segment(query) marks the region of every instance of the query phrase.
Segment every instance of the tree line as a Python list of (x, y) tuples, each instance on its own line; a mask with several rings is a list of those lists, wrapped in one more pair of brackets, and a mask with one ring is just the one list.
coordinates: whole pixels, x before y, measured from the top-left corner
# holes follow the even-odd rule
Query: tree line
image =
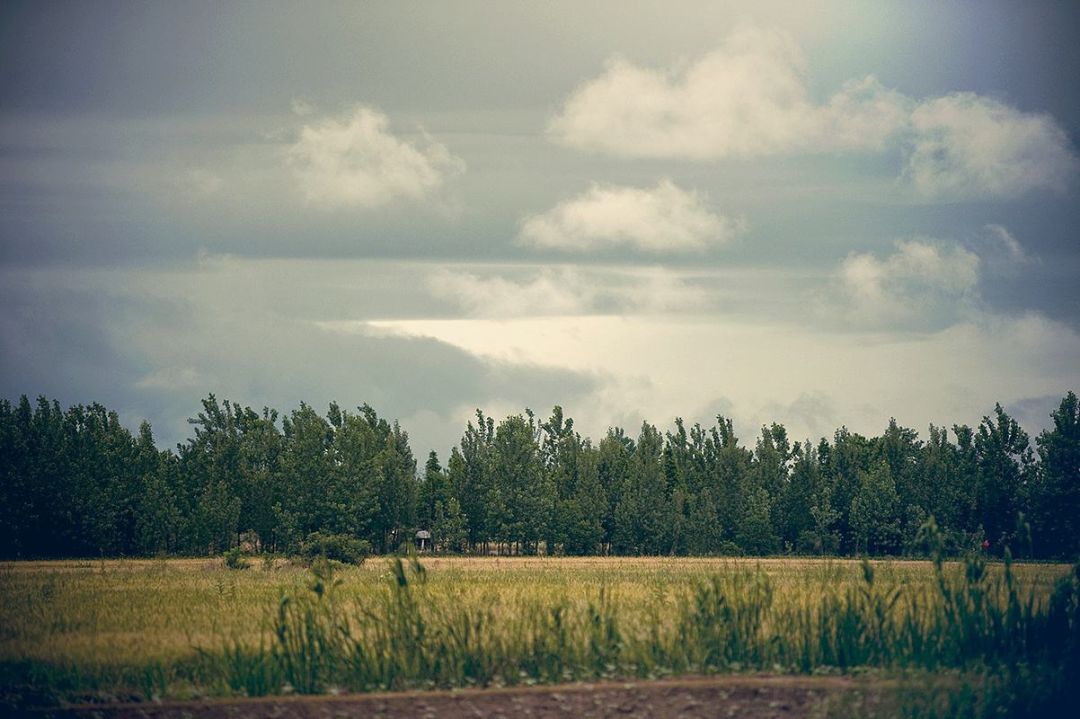
[(752, 448), (739, 443), (731, 420), (720, 416), (714, 426), (687, 425), (679, 418), (667, 433), (646, 422), (634, 437), (616, 426), (597, 443), (580, 435), (558, 405), (545, 420), (528, 411), (497, 421), (478, 410), (444, 464), (433, 451), (419, 471), (405, 431), (365, 404), (350, 412), (333, 402), (324, 416), (303, 403), (285, 416), (268, 407), (260, 411), (209, 395), (191, 424), (194, 435), (174, 449), (158, 450), (148, 422), (133, 435), (114, 412), (98, 404), (63, 409), (57, 401), (0, 400), (0, 555), (7, 558), (221, 553), (238, 545), (256, 551), (293, 553), (310, 536), (344, 535), (365, 540), (379, 553), (407, 547), (417, 529), (429, 529), (439, 551), (649, 555), (777, 554), (882, 555), (920, 554), (930, 521), (952, 552), (984, 549), (1043, 558), (1075, 558), (1080, 551), (1080, 405), (1069, 391), (1034, 442), (999, 405), (977, 426), (929, 427), (927, 439), (891, 420), (881, 436), (865, 437), (844, 427), (816, 443), (792, 441), (781, 423), (763, 427)]

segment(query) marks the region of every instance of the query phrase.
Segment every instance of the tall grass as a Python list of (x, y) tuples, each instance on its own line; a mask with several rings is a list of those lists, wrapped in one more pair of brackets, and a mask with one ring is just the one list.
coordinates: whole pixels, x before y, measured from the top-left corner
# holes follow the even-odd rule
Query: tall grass
[[(98, 690), (123, 699), (199, 694), (246, 695), (526, 684), (595, 679), (764, 670), (795, 673), (871, 671), (918, 679), (904, 699), (905, 711), (914, 716), (1023, 715), (1060, 708), (1080, 684), (1080, 568), (987, 565), (979, 556), (961, 563), (875, 564), (775, 562), (687, 563), (663, 560), (464, 562), (395, 560), (374, 568), (346, 569), (320, 561), (306, 576), (291, 569), (226, 574), (201, 567), (174, 585), (166, 568), (114, 570), (94, 592), (124, 593), (150, 609), (119, 623), (140, 630), (175, 606), (182, 610), (174, 624), (203, 623), (188, 637), (186, 653), (173, 645), (118, 663), (97, 663), (83, 654), (0, 662), (0, 686), (19, 683), (73, 700)], [(112, 615), (81, 592), (82, 575), (52, 573), (16, 592), (28, 580), (12, 572), (0, 592), (23, 604), (0, 615), (20, 619), (4, 629), (0, 641), (20, 641), (25, 654), (43, 637), (57, 647), (68, 631), (91, 631), (86, 647), (101, 646), (113, 634)], [(196, 597), (215, 612), (211, 623), (195, 609), (183, 609), (184, 597)], [(163, 582), (152, 602), (136, 592), (138, 582)], [(249, 616), (252, 607), (262, 607), (262, 622)]]
[(640, 626), (630, 626), (604, 590), (583, 602), (528, 603), (505, 615), (481, 606), (432, 601), (422, 565), (394, 560), (385, 589), (373, 605), (349, 612), (335, 597), (341, 588), (325, 566), (306, 595), (282, 598), (274, 628), (273, 646), (228, 649), (219, 656), (228, 684), (254, 694), (276, 690), (262, 678), (275, 675), (297, 692), (530, 683), (635, 675), (654, 676), (762, 669), (795, 672), (873, 668), (897, 672), (952, 670), (967, 684), (951, 683), (923, 702), (908, 702), (918, 716), (955, 716), (1001, 705), (1045, 708), (1065, 701), (1080, 666), (1080, 569), (1061, 579), (1046, 602), (1020, 590), (1011, 563), (992, 575), (981, 558), (974, 557), (951, 570), (937, 562), (932, 587), (885, 586), (876, 580), (873, 566), (864, 562), (862, 580), (839, 584), (799, 603), (777, 600), (774, 581), (761, 570), (744, 570), (697, 579), (681, 599)]

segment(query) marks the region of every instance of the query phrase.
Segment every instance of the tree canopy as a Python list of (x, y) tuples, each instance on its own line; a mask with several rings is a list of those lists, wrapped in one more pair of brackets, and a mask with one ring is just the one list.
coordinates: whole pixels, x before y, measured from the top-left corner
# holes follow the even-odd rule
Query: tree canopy
[(207, 397), (191, 421), (192, 436), (174, 449), (158, 450), (149, 423), (132, 434), (115, 413), (98, 404), (63, 408), (54, 400), (0, 400), (0, 552), (6, 558), (219, 553), (237, 546), (253, 551), (294, 552), (314, 533), (351, 535), (386, 553), (406, 547), (418, 529), (428, 529), (438, 551), (649, 555), (802, 553), (900, 555), (920, 552), (920, 528), (932, 519), (947, 549), (956, 552), (981, 548), (1049, 558), (1075, 558), (1080, 550), (1080, 401), (1069, 391), (1034, 442), (999, 404), (977, 426), (929, 427), (927, 439), (892, 419), (879, 437), (864, 437), (841, 426), (831, 438), (792, 442), (782, 424), (763, 426), (751, 450), (740, 443), (731, 420), (720, 415), (713, 426), (687, 425), (679, 418), (667, 433), (645, 421), (634, 436), (615, 426), (597, 443), (581, 435), (558, 405), (545, 420), (528, 411), (497, 421), (478, 410), (444, 465), (433, 451), (419, 468), (406, 431), (365, 404), (349, 411), (332, 402), (324, 415), (304, 403), (287, 413)]

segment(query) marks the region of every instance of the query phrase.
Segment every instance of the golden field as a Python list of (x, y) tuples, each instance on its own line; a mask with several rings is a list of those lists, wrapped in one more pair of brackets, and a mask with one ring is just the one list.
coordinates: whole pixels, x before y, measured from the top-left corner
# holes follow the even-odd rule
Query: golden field
[[(79, 665), (168, 663), (227, 642), (255, 643), (270, 633), (273, 615), (283, 594), (304, 594), (311, 582), (310, 570), (284, 561), (254, 558), (246, 570), (227, 569), (221, 559), (92, 560), (0, 563), (0, 661), (36, 660), (53, 664)], [(425, 579), (419, 595), (426, 606), (485, 609), (498, 620), (528, 607), (562, 604), (572, 607), (596, 600), (602, 589), (626, 627), (642, 629), (650, 622), (664, 622), (692, 585), (710, 577), (760, 572), (771, 580), (774, 605), (807, 605), (847, 584), (864, 581), (860, 561), (828, 559), (637, 558), (422, 557)], [(347, 611), (358, 611), (377, 602), (391, 580), (391, 564), (378, 557), (361, 566), (338, 569), (336, 599)], [(890, 560), (873, 563), (876, 585), (884, 591), (902, 586), (906, 597), (934, 589), (933, 563), (926, 561)], [(1014, 564), (1017, 586), (1040, 602), (1047, 598), (1056, 580), (1071, 571), (1067, 565)], [(1001, 573), (1001, 565), (990, 564), (988, 574)]]

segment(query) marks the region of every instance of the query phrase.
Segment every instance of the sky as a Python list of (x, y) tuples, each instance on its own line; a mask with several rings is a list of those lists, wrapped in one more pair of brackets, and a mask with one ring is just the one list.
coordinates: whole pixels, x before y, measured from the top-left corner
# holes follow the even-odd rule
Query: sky
[(257, 408), (369, 404), (408, 429), (416, 455), (446, 454), (478, 407), (497, 419), (530, 408), (543, 417), (558, 403), (596, 441), (613, 425), (635, 432), (644, 419), (667, 430), (676, 417), (709, 425), (722, 413), (750, 445), (764, 423), (782, 422), (793, 439), (819, 439), (842, 425), (871, 436), (892, 418), (925, 434), (928, 425), (977, 424), (999, 402), (1034, 435), (1066, 392), (1080, 389), (1080, 41), (1080, 10), (1066, 2), (750, 2), (60, 3), (38, 1), (0, 5), (0, 397), (44, 395), (68, 404), (102, 402), (133, 428), (147, 418), (161, 447), (183, 442), (207, 394)]

